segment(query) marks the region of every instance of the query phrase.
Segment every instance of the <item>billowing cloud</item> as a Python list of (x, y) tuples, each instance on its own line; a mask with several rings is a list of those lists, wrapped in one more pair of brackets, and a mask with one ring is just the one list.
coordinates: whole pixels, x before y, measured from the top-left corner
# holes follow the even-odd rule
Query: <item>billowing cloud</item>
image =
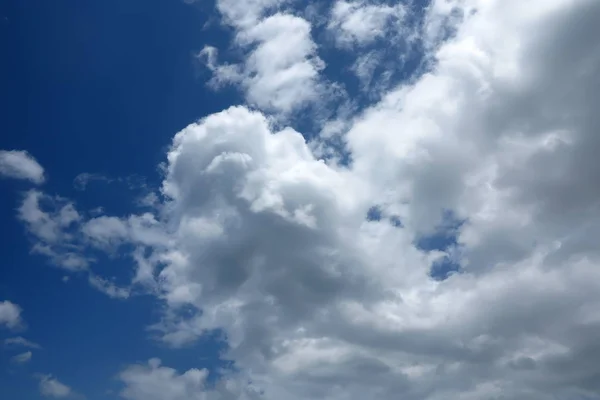
[[(276, 78), (280, 72), (317, 54), (307, 42), (308, 22), (289, 13), (276, 13), (277, 1), (253, 1), (246, 16), (230, 1), (216, 3), (227, 22), (236, 29), (236, 40), (251, 47), (236, 72), (252, 106), (260, 105), (262, 113), (243, 106), (229, 108), (190, 125), (174, 136), (165, 165), (159, 212), (123, 217), (65, 218), (57, 211), (40, 211), (38, 194), (30, 192), (20, 214), (32, 233), (49, 246), (74, 240), (69, 228), (81, 233), (80, 248), (115, 251), (124, 244), (135, 249), (132, 288), (142, 287), (165, 303), (161, 320), (151, 327), (167, 345), (182, 347), (217, 329), (229, 345), (221, 356), (236, 363), (215, 386), (207, 383), (207, 370), (178, 371), (153, 359), (146, 365), (127, 366), (119, 375), (125, 399), (320, 399), (335, 400), (382, 399), (510, 399), (600, 398), (597, 336), (600, 332), (599, 249), (595, 240), (600, 229), (598, 112), (600, 78), (600, 3), (593, 0), (434, 1), (421, 19), (421, 40), (430, 69), (386, 92), (382, 99), (340, 125), (349, 160), (342, 165), (318, 159), (303, 134), (273, 121), (296, 106), (302, 87), (264, 84), (273, 89), (251, 98), (253, 87), (244, 81)], [(449, 258), (459, 270), (444, 280), (431, 277), (431, 267)], [(92, 286), (119, 298), (110, 280), (93, 274)], [(443, 246), (423, 246), (441, 230), (451, 236)], [(205, 54), (215, 67), (215, 50)], [(364, 7), (391, 7), (366, 1)]]
[[(598, 395), (598, 369), (592, 361), (599, 325), (594, 311), (598, 306), (597, 248), (590, 239), (598, 229), (595, 162), (597, 115), (593, 106), (600, 69), (600, 51), (594, 43), (600, 15), (597, 1), (454, 2), (450, 8), (438, 1), (431, 5), (425, 27), (434, 62), (431, 71), (388, 92), (381, 101), (355, 117), (345, 138), (353, 161), (348, 168), (317, 161), (303, 137), (291, 129), (275, 130), (261, 114), (235, 107), (192, 125), (175, 136), (162, 192), (168, 196), (175, 236), (174, 247), (155, 256), (163, 297), (174, 311), (181, 305), (195, 305), (199, 314), (184, 318), (175, 312), (165, 316), (160, 326), (165, 341), (178, 347), (217, 327), (225, 332), (231, 349), (226, 353), (246, 375), (236, 382), (253, 382), (268, 399), (357, 399), (361, 398), (474, 399), (502, 396), (508, 399), (546, 399), (555, 396)], [(456, 231), (456, 243), (445, 250), (424, 250), (414, 244), (437, 230), (448, 211), (464, 222)], [(441, 282), (428, 276), (433, 261), (450, 256), (462, 267), (460, 272)], [(367, 222), (367, 211), (377, 204), (381, 217)], [(175, 383), (183, 376), (169, 370)]]
[(0, 150), (0, 176), (18, 179), (28, 180), (36, 184), (41, 184), (45, 180), (43, 167), (28, 153), (25, 151), (14, 150), (8, 151), (4, 150)]
[(215, 2), (224, 22), (234, 29), (233, 45), (241, 55), (241, 60), (233, 63), (219, 63), (219, 49), (209, 45), (198, 54), (198, 58), (206, 65), (213, 75), (210, 84), (215, 88), (232, 83), (242, 90), (249, 105), (286, 118), (311, 106), (320, 103), (334, 95), (335, 89), (328, 87), (319, 72), (326, 66), (317, 53), (317, 46), (312, 37), (312, 28), (311, 23), (290, 8), (291, 2), (284, 0), (252, 0), (241, 3), (234, 0), (219, 0)]
[(21, 314), (22, 310), (19, 306), (9, 301), (0, 301), (0, 327), (6, 327), (10, 329), (14, 329), (22, 326), (23, 322), (21, 318)]
[(214, 47), (207, 47), (199, 54), (214, 74), (212, 82), (217, 86), (228, 83), (238, 83), (244, 90), (248, 103), (265, 110), (287, 114), (296, 111), (317, 100), (325, 93), (325, 88), (320, 81), (319, 72), (325, 65), (316, 53), (316, 46), (311, 37), (311, 27), (309, 22), (302, 18), (288, 14), (279, 13), (264, 18), (251, 26), (242, 28), (236, 35), (236, 45), (249, 53), (241, 64), (227, 65), (220, 65), (217, 59), (218, 53)]

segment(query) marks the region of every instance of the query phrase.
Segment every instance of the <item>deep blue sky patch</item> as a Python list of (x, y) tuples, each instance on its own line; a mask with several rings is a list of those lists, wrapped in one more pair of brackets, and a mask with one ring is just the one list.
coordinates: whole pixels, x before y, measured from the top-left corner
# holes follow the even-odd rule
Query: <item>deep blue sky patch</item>
[[(206, 91), (193, 55), (207, 44), (221, 45), (229, 39), (219, 26), (203, 29), (209, 9), (172, 0), (84, 1), (9, 0), (0, 3), (0, 149), (27, 149), (44, 167), (48, 176), (45, 192), (75, 199), (76, 206), (84, 210), (103, 205), (112, 215), (126, 215), (133, 210), (139, 192), (119, 183), (93, 182), (82, 192), (73, 187), (73, 179), (81, 172), (97, 173), (109, 177), (144, 176), (150, 188), (156, 188), (160, 179), (157, 168), (174, 133), (197, 119), (242, 101), (231, 91)], [(185, 369), (204, 365), (212, 369), (218, 364), (220, 345), (215, 341), (203, 341), (194, 348), (194, 352), (169, 350), (147, 338), (146, 326), (157, 321), (156, 301), (149, 297), (135, 297), (125, 302), (111, 299), (87, 286), (84, 276), (73, 275), (67, 283), (61, 281), (65, 273), (49, 266), (45, 258), (29, 254), (30, 244), (23, 227), (15, 218), (15, 210), (21, 200), (20, 191), (29, 187), (21, 182), (0, 180), (0, 225), (3, 233), (0, 248), (3, 260), (0, 270), (0, 299), (9, 299), (22, 307), (29, 329), (23, 335), (43, 346), (43, 350), (34, 352), (31, 364), (18, 367), (11, 365), (10, 358), (20, 350), (0, 350), (0, 398), (29, 400), (39, 398), (36, 379), (18, 372), (55, 374), (60, 380), (94, 400), (115, 397), (105, 393), (108, 385), (115, 385), (114, 376), (120, 367), (159, 356), (166, 363)], [(110, 275), (130, 274), (125, 266), (130, 260), (103, 258), (93, 269), (110, 271)], [(13, 335), (7, 331), (0, 331), (0, 340)]]

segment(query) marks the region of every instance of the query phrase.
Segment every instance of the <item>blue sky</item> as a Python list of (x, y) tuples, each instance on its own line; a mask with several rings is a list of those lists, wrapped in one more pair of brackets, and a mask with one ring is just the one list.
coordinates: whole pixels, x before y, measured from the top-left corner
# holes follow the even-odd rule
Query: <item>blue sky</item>
[[(2, 21), (0, 43), (4, 61), (0, 65), (1, 94), (0, 103), (2, 109), (0, 149), (28, 149), (45, 168), (48, 176), (47, 192), (72, 198), (87, 208), (102, 206), (118, 215), (133, 211), (134, 194), (123, 184), (91, 183), (84, 193), (73, 187), (73, 179), (82, 172), (92, 172), (111, 177), (143, 176), (150, 185), (158, 183), (157, 167), (173, 134), (190, 122), (239, 101), (239, 97), (207, 90), (193, 60), (193, 53), (204, 45), (208, 38), (220, 40), (219, 34), (201, 29), (209, 16), (201, 7), (193, 7), (177, 1), (62, 1), (54, 3), (43, 1), (7, 1), (0, 6)], [(121, 366), (156, 356), (186, 369), (203, 365), (214, 366), (218, 343), (199, 344), (194, 350), (169, 351), (147, 337), (146, 326), (156, 321), (158, 303), (149, 297), (139, 296), (126, 303), (113, 300), (86, 287), (80, 275), (65, 284), (61, 279), (65, 274), (58, 269), (51, 268), (43, 257), (31, 255), (23, 226), (15, 219), (15, 211), (28, 184), (4, 179), (0, 183), (0, 222), (4, 239), (0, 245), (4, 257), (0, 271), (0, 298), (9, 299), (23, 307), (28, 329), (21, 334), (42, 345), (43, 350), (36, 351), (30, 365), (16, 366), (9, 361), (20, 349), (1, 351), (0, 398), (36, 399), (40, 397), (33, 373), (53, 373), (92, 399), (113, 398), (104, 393), (115, 386), (114, 377)], [(123, 260), (103, 260), (115, 271), (125, 268)], [(13, 336), (10, 332), (1, 331), (2, 339)]]
[(48, 398), (103, 400), (275, 400), (442, 399), (600, 399), (597, 364), (589, 356), (598, 353), (598, 246), (593, 239), (600, 231), (597, 185), (597, 92), (600, 58), (595, 40), (600, 12), (597, 1), (535, 0), (525, 5), (518, 0), (339, 0), (307, 3), (295, 0), (59, 0), (0, 0), (0, 398), (29, 400)]

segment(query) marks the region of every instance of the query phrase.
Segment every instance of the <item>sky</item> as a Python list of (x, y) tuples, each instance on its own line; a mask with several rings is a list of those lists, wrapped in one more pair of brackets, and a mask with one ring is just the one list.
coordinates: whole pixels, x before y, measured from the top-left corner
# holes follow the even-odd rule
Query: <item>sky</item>
[(600, 2), (593, 0), (345, 0), (303, 2), (296, 0), (0, 0), (0, 399), (177, 400), (272, 400), (453, 399), (559, 400), (600, 399), (600, 268), (599, 115), (595, 107), (600, 101)]

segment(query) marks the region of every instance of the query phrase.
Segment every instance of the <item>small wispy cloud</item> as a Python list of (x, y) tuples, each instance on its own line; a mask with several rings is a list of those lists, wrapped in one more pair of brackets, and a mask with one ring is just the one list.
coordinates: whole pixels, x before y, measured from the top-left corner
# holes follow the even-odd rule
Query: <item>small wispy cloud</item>
[(7, 347), (25, 347), (33, 349), (39, 349), (43, 348), (40, 345), (25, 338), (20, 336), (9, 338), (8, 338), (4, 340), (4, 345)]
[(11, 362), (18, 364), (24, 364), (28, 362), (32, 359), (32, 351), (28, 351), (23, 353), (16, 355), (11, 358)]

